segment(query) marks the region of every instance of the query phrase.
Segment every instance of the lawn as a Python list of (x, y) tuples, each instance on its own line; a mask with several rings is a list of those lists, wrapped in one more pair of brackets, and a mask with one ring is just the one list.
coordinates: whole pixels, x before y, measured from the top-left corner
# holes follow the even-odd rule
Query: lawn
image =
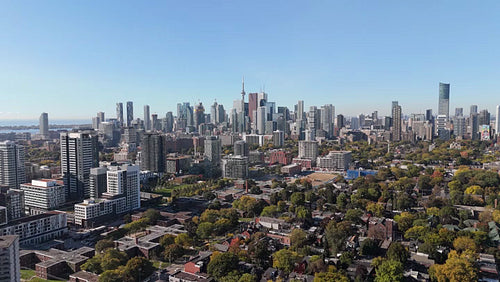
[(23, 269), (19, 272), (21, 272), (21, 281), (43, 282), (56, 282), (65, 281), (63, 280), (47, 280), (39, 278), (35, 276), (36, 274), (34, 270), (27, 269)]

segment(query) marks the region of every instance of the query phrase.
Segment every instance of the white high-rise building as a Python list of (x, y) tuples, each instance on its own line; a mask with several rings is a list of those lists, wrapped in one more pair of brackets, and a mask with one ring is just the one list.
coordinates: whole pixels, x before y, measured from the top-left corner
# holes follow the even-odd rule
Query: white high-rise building
[(7, 235), (5, 236), (0, 236), (0, 281), (4, 281), (19, 282), (21, 278), (20, 275), (20, 261), (19, 240), (19, 236), (15, 235)]
[(127, 204), (127, 206), (130, 210), (134, 210), (140, 208), (140, 186), (139, 167), (132, 165), (123, 165), (121, 166), (109, 166), (107, 173), (107, 185), (108, 193), (115, 195), (125, 195)]
[(205, 139), (204, 144), (204, 150), (205, 150), (204, 154), (206, 159), (214, 165), (216, 166), (220, 166), (221, 158), (221, 140), (219, 139), (215, 136), (209, 136)]
[(25, 182), (25, 151), (23, 146), (19, 145), (12, 141), (5, 141), (0, 143), (0, 184), (5, 185), (11, 188), (17, 189), (21, 184)]
[(299, 141), (299, 148), (298, 157), (301, 158), (306, 159), (317, 160), (316, 159), (318, 155), (318, 142), (316, 141)]
[(261, 135), (263, 135), (265, 132), (266, 114), (266, 107), (264, 106), (260, 107), (258, 107), (257, 112), (257, 133)]
[(41, 179), (39, 180), (34, 180), (30, 183), (21, 184), (20, 188), (24, 193), (25, 205), (26, 213), (32, 215), (43, 213), (52, 210), (56, 209), (61, 206), (66, 202), (66, 190), (63, 184), (54, 179)]

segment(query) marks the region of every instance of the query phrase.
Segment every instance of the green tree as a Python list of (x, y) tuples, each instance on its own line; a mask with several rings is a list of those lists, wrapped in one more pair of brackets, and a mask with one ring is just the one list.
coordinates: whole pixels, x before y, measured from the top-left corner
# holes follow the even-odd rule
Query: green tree
[(113, 270), (119, 267), (120, 266), (125, 265), (128, 259), (126, 253), (119, 251), (115, 249), (108, 249), (104, 254), (102, 259), (101, 262), (101, 266), (104, 271), (109, 270)]
[(112, 240), (108, 239), (104, 239), (98, 241), (95, 246), (95, 251), (98, 253), (102, 253), (108, 249), (113, 248), (115, 247), (115, 243)]
[(87, 260), (81, 267), (83, 270), (97, 274), (103, 273), (102, 272), (101, 261), (101, 257), (97, 255)]
[(478, 277), (477, 268), (473, 263), (474, 259), (465, 254), (459, 255), (456, 251), (452, 250), (448, 256), (446, 263), (442, 265), (436, 264), (429, 269), (429, 273), (433, 281), (442, 282), (474, 281), (477, 281)]
[(211, 237), (215, 230), (214, 224), (210, 222), (203, 222), (199, 224), (196, 232), (199, 237), (203, 239), (206, 239)]
[(380, 250), (379, 245), (377, 241), (369, 238), (367, 238), (361, 243), (360, 250), (360, 254), (363, 255), (367, 255), (374, 256), (378, 254)]
[(122, 271), (118, 269), (113, 269), (115, 270), (108, 270), (104, 272), (99, 276), (98, 281), (101, 282), (123, 282), (123, 275)]
[(340, 273), (336, 272), (321, 272), (315, 274), (313, 282), (329, 282), (333, 281), (340, 282), (348, 282), (350, 281), (347, 277)]
[(296, 228), (292, 230), (290, 238), (291, 242), (291, 248), (296, 251), (300, 248), (305, 246), (307, 241), (307, 233), (301, 229), (300, 228)]
[(299, 257), (297, 253), (289, 250), (287, 249), (281, 249), (273, 254), (273, 267), (281, 270), (285, 272), (285, 273), (289, 273), (293, 271), (294, 266), (297, 261)]
[(157, 220), (159, 220), (161, 217), (160, 212), (157, 210), (153, 209), (149, 209), (144, 212), (143, 217), (147, 219), (148, 220), (148, 224), (156, 224)]
[(225, 276), (232, 271), (237, 270), (238, 264), (234, 262), (240, 261), (237, 255), (231, 252), (225, 253), (217, 253), (212, 256), (207, 268), (208, 273), (212, 275), (216, 278), (219, 279)]
[(238, 281), (239, 282), (257, 282), (257, 277), (254, 275), (248, 273), (244, 273), (240, 278)]
[(163, 256), (165, 260), (166, 261), (170, 262), (170, 263), (183, 256), (184, 254), (184, 248), (181, 246), (177, 244), (173, 244), (166, 247), (163, 253)]
[(269, 205), (271, 206), (264, 207), (260, 215), (263, 216), (269, 217), (273, 217), (277, 215), (278, 215), (279, 211), (278, 212), (278, 207), (275, 205)]
[(164, 248), (170, 245), (175, 243), (175, 240), (176, 236), (169, 234), (167, 234), (162, 237), (161, 237), (159, 242), (161, 246), (165, 247)]
[(354, 223), (361, 223), (361, 216), (363, 216), (363, 211), (359, 209), (348, 209), (345, 214), (344, 220), (350, 221)]
[(476, 252), (478, 248), (474, 240), (470, 238), (465, 236), (460, 236), (462, 237), (457, 237), (453, 242), (453, 246), (455, 250), (456, 250), (460, 253), (467, 251)]
[(176, 236), (174, 240), (175, 244), (177, 244), (186, 247), (193, 246), (193, 239), (186, 233), (182, 233)]
[(376, 268), (376, 273), (375, 282), (400, 282), (404, 281), (404, 274), (403, 276), (404, 269), (403, 265), (401, 262), (392, 260), (386, 260), (380, 264), (381, 265)]
[(303, 206), (305, 202), (305, 197), (304, 193), (300, 192), (296, 192), (291, 195), (291, 201), (293, 205), (298, 206)]
[(393, 242), (388, 249), (387, 254), (387, 258), (390, 260), (398, 261), (402, 263), (404, 265), (410, 256), (409, 252), (401, 243), (397, 242)]
[(153, 264), (148, 259), (141, 257), (134, 257), (129, 260), (124, 268), (124, 275), (132, 281), (142, 281), (153, 273), (154, 269)]

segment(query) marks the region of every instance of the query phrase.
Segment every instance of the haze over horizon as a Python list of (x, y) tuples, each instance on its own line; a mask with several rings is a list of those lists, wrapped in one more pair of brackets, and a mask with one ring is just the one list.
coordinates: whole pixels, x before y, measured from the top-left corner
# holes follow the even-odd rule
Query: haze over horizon
[(71, 119), (89, 119), (99, 111), (105, 112), (107, 118), (115, 117), (115, 102), (133, 101), (135, 117), (142, 117), (143, 104), (151, 105), (151, 112), (162, 116), (168, 111), (176, 112), (176, 103), (201, 101), (207, 110), (215, 99), (229, 111), (234, 100), (241, 98), (241, 77), (245, 76), (246, 93), (258, 92), (265, 87), (271, 101), (291, 109), (298, 100), (304, 100), (306, 109), (313, 105), (334, 104), (337, 113), (352, 116), (377, 110), (380, 115), (390, 115), (391, 101), (398, 100), (405, 115), (424, 112), (429, 108), (437, 111), (439, 82), (451, 83), (450, 112), (456, 107), (463, 107), (466, 114), (471, 104), (477, 104), (479, 109), (488, 109), (492, 114), (500, 99), (494, 100), (498, 95), (500, 23), (497, 19), (500, 9), (500, 3), (494, 0), (475, 3), (464, 1), (420, 1), (415, 3), (394, 1), (307, 2), (289, 1), (255, 1), (251, 3), (218, 1), (200, 2), (151, 1), (146, 4), (132, 1), (107, 1), (102, 3), (54, 1), (5, 1), (0, 12), (0, 27), (4, 36), (0, 43), (0, 120), (37, 119), (41, 112), (48, 112), (50, 120)]

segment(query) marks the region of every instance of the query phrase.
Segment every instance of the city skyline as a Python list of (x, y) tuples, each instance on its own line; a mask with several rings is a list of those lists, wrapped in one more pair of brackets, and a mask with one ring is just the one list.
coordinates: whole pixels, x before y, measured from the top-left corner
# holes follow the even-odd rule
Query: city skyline
[(151, 113), (163, 114), (175, 110), (176, 103), (201, 101), (208, 106), (215, 100), (230, 110), (233, 100), (240, 99), (241, 75), (245, 76), (246, 93), (257, 92), (264, 88), (279, 106), (293, 107), (297, 100), (305, 100), (305, 107), (332, 104), (347, 117), (378, 110), (383, 115), (390, 115), (390, 102), (397, 99), (402, 106), (404, 114), (421, 113), (430, 108), (437, 114), (438, 82), (451, 83), (450, 110), (475, 104), (493, 113), (498, 102), (492, 100), (497, 94), (496, 78), (500, 73), (497, 66), (500, 61), (496, 49), (500, 24), (496, 19), (500, 6), (498, 2), (479, 3), (426, 1), (415, 3), (382, 2), (324, 3), (282, 2), (269, 4), (263, 1), (246, 6), (240, 3), (191, 3), (159, 2), (146, 5), (130, 2), (108, 1), (98, 7), (89, 3), (70, 3), (59, 1), (44, 3), (31, 1), (25, 6), (22, 1), (4, 3), (0, 25), (6, 37), (0, 44), (0, 92), (4, 98), (0, 112), (0, 119), (36, 119), (42, 111), (49, 113), (52, 120), (63, 119), (88, 119), (98, 111), (106, 112), (109, 117), (118, 101), (133, 101), (137, 108), (151, 104)]

